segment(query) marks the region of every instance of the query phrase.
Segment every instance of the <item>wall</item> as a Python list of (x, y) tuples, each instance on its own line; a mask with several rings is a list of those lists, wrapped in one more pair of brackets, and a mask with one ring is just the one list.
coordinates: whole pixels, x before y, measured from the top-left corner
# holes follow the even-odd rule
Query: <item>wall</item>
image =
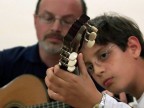
[[(33, 24), (33, 15), (35, 8), (35, 7), (37, 0), (0, 0), (0, 50), (16, 46), (21, 45), (25, 46), (33, 44), (37, 42), (35, 31)], [(144, 5), (144, 0), (85, 0), (88, 6), (88, 15), (92, 18), (96, 17), (95, 16), (100, 14), (104, 12), (113, 11), (118, 12), (124, 15), (126, 15), (132, 18), (137, 22), (140, 27), (143, 33), (144, 31), (144, 13), (143, 15), (144, 8), (143, 3)]]

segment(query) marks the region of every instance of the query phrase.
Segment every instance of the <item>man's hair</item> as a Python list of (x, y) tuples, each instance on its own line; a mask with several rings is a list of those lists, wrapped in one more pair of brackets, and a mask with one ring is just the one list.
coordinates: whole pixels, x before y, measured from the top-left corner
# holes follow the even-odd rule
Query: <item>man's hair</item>
[(128, 38), (131, 36), (135, 36), (139, 41), (142, 49), (141, 54), (142, 57), (144, 57), (144, 47), (143, 36), (138, 26), (131, 18), (124, 16), (122, 16), (117, 13), (105, 13), (102, 15), (98, 16), (91, 20), (91, 24), (97, 27), (98, 29), (96, 41), (97, 44), (102, 45), (107, 45), (109, 43), (113, 43), (117, 45), (124, 51), (126, 50), (127, 46)]
[[(84, 0), (81, 0), (82, 6), (83, 14), (87, 14), (87, 8), (86, 4)], [(40, 2), (43, 0), (38, 0), (37, 4), (36, 5), (35, 14), (37, 15), (39, 11)]]

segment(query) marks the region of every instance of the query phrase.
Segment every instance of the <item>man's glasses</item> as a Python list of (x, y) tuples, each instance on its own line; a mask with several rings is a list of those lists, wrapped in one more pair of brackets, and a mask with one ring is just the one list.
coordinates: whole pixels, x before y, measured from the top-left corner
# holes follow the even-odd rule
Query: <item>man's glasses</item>
[(67, 26), (65, 27), (70, 26), (74, 23), (74, 21), (77, 19), (75, 18), (70, 16), (60, 17), (62, 18), (57, 17), (54, 15), (50, 13), (48, 13), (41, 15), (37, 15), (42, 23), (49, 24), (53, 24), (56, 20), (60, 20), (59, 21), (62, 27), (63, 26)]
[[(111, 49), (116, 45), (112, 45), (107, 48), (107, 49), (99, 51), (96, 55), (96, 60), (95, 61), (96, 65), (99, 65), (100, 66), (104, 64), (110, 57), (111, 52), (112, 50)], [(91, 64), (87, 64), (87, 68), (88, 72), (93, 73), (94, 71), (93, 65), (90, 63)]]

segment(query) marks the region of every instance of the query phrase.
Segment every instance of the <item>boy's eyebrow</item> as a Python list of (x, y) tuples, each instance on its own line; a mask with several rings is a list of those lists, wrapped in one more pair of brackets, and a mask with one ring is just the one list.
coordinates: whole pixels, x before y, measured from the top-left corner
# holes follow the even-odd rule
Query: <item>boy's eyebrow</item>
[(107, 48), (107, 46), (102, 46), (97, 50), (96, 50), (94, 54), (96, 55), (103, 50)]
[[(100, 48), (94, 52), (94, 55), (98, 55), (98, 53), (102, 50), (104, 50), (102, 49), (106, 47), (101, 47), (103, 48)], [(84, 60), (86, 61), (84, 61), (86, 65), (90, 64), (90, 61)]]

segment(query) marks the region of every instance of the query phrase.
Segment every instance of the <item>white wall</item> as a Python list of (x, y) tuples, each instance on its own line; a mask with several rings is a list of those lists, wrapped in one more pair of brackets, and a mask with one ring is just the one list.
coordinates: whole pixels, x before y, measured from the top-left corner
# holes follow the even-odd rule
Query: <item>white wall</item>
[[(16, 46), (21, 45), (25, 46), (30, 45), (37, 42), (37, 40), (34, 27), (33, 24), (33, 15), (35, 8), (35, 7), (37, 0), (0, 0), (0, 50)], [(92, 18), (93, 18), (97, 15), (101, 14), (101, 13), (109, 11), (113, 11), (118, 12), (124, 15), (126, 15), (134, 19), (138, 24), (143, 32), (144, 32), (144, 13), (143, 15), (144, 8), (143, 3), (144, 5), (144, 0), (84, 0), (87, 2), (88, 8), (88, 15)]]

